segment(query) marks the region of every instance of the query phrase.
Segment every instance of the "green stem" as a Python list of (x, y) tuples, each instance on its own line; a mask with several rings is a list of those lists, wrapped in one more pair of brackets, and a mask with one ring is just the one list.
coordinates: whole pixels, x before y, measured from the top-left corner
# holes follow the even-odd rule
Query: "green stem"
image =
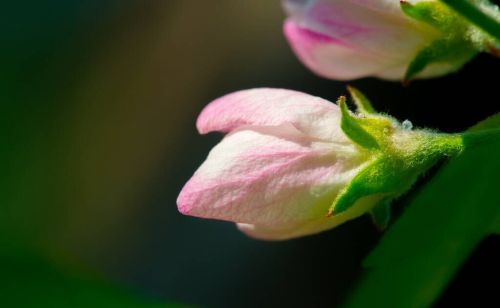
[(473, 4), (468, 0), (440, 0), (444, 3), (457, 12), (462, 15), (471, 22), (480, 28), (494, 37), (498, 40), (500, 40), (500, 21), (494, 17), (482, 11), (480, 8)]

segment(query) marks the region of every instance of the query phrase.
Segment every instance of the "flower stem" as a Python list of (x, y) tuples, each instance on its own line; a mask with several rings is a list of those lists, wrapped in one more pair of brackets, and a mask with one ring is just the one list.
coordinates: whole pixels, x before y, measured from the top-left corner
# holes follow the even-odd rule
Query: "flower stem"
[(462, 15), (471, 22), (500, 41), (500, 20), (488, 14), (475, 5), (469, 0), (440, 0), (444, 3), (457, 12)]

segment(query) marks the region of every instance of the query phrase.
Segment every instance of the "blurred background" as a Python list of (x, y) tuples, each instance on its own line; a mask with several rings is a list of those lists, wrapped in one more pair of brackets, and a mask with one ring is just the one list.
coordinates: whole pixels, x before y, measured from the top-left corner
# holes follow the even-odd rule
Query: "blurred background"
[[(0, 229), (0, 305), (7, 307), (92, 307), (137, 307), (167, 303), (207, 307), (336, 306), (346, 297), (362, 271), (361, 262), (382, 236), (365, 216), (323, 234), (284, 242), (265, 242), (249, 239), (237, 231), (233, 224), (181, 216), (176, 209), (176, 195), (222, 135), (198, 136), (194, 125), (198, 113), (211, 100), (229, 92), (254, 87), (279, 87), (299, 90), (333, 100), (346, 93), (345, 84), (316, 77), (302, 66), (289, 49), (281, 30), (284, 17), (279, 1), (257, 0), (179, 1), (100, 0), (72, 1), (52, 0), (3, 3), (0, 15)], [(499, 61), (488, 55), (480, 55), (459, 72), (438, 80), (415, 81), (406, 88), (398, 83), (367, 79), (351, 82), (369, 96), (378, 110), (389, 113), (401, 120), (410, 119), (415, 126), (459, 132), (498, 110)], [(499, 240), (489, 237), (477, 250), (440, 299), (442, 304), (479, 294), (462, 292), (488, 275), (498, 278)], [(398, 202), (398, 212), (412, 195), (412, 191)]]

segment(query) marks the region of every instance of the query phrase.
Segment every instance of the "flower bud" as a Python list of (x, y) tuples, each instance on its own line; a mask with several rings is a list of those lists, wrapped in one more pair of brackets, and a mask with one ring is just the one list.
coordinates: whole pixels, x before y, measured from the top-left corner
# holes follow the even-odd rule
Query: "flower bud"
[(362, 94), (352, 88), (352, 93), (358, 106), (359, 114), (351, 113), (341, 98), (340, 107), (323, 99), (295, 91), (263, 88), (236, 92), (215, 100), (204, 109), (198, 118), (197, 127), (201, 134), (216, 131), (227, 133), (221, 142), (212, 149), (206, 160), (183, 188), (177, 200), (178, 209), (181, 213), (194, 216), (236, 222), (242, 231), (254, 237), (264, 239), (286, 239), (320, 232), (334, 227), (350, 219), (369, 213), (379, 225), (386, 225), (388, 218), (388, 203), (411, 186), (419, 174), (444, 154), (456, 151), (460, 146), (459, 140), (425, 131), (412, 130), (408, 125), (404, 127), (392, 118), (374, 113), (373, 108)]
[(283, 5), (289, 16), (284, 25), (284, 33), (294, 51), (302, 62), (311, 70), (321, 76), (341, 80), (347, 80), (370, 76), (393, 80), (434, 77), (457, 70), (487, 44), (484, 34), (480, 33), (470, 24), (438, 1), (432, 0), (401, 1), (393, 0), (366, 1), (362, 0), (283, 0)]

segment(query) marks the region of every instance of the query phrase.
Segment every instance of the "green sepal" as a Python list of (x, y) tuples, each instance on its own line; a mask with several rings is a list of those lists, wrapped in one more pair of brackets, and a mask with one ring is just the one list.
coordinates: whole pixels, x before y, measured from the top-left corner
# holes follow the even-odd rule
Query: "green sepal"
[(440, 32), (439, 38), (435, 40), (418, 52), (407, 68), (403, 83), (407, 83), (413, 79), (429, 65), (439, 63), (455, 67), (457, 70), (475, 56), (481, 47), (477, 46), (472, 42), (469, 34), (469, 30), (471, 26), (467, 21), (443, 4), (438, 1), (424, 1), (414, 4), (404, 1), (400, 1), (401, 9), (407, 16), (431, 26)]
[(341, 128), (346, 135), (354, 142), (360, 146), (367, 149), (375, 149), (379, 148), (377, 141), (368, 131), (364, 129), (360, 123), (360, 119), (351, 113), (348, 109), (346, 103), (346, 98), (342, 95), (337, 102), (340, 108), (341, 112)]
[(328, 210), (327, 216), (338, 215), (350, 210), (371, 213), (374, 222), (381, 228), (387, 225), (389, 218), (389, 208), (390, 202), (404, 193), (410, 188), (419, 176), (441, 158), (459, 153), (463, 148), (463, 135), (455, 135), (439, 134), (424, 130), (414, 130), (405, 128), (390, 116), (376, 113), (366, 97), (354, 88), (349, 88), (358, 107), (359, 114), (354, 114), (348, 110), (345, 97), (339, 97), (338, 102), (341, 113), (341, 128), (348, 138), (359, 147), (359, 154), (366, 163), (358, 169), (357, 173), (344, 188), (340, 191)]
[(355, 104), (357, 108), (357, 111), (366, 114), (376, 114), (376, 111), (367, 97), (360, 91), (356, 88), (352, 86), (348, 85), (347, 88), (351, 97)]
[(476, 55), (477, 51), (468, 45), (464, 46), (464, 42), (448, 39), (441, 39), (433, 42), (429, 45), (421, 50), (410, 63), (405, 74), (404, 83), (411, 81), (414, 77), (425, 69), (429, 64), (438, 63), (449, 64), (454, 66), (458, 69), (468, 62), (472, 57)]
[(357, 203), (361, 198), (370, 197), (375, 200), (374, 204), (378, 204), (382, 200), (387, 200), (392, 199), (409, 189), (416, 179), (419, 173), (412, 169), (407, 167), (405, 161), (394, 158), (387, 155), (381, 155), (361, 170), (341, 192), (333, 203), (328, 212), (328, 216), (337, 215), (349, 209)]
[(381, 171), (379, 159), (376, 159), (360, 171), (358, 173), (351, 181), (339, 194), (329, 209), (327, 216), (337, 215), (351, 208), (359, 199), (370, 195), (379, 194), (383, 188), (384, 182), (380, 179)]
[[(486, 0), (441, 0), (441, 2), (445, 3), (448, 7), (464, 17), (466, 19), (484, 32), (491, 36), (492, 42), (500, 43), (500, 17), (498, 5)], [(494, 54), (499, 50), (492, 50)]]
[(382, 200), (371, 209), (370, 214), (371, 217), (373, 222), (377, 227), (380, 231), (386, 229), (389, 223), (391, 215), (391, 211), (390, 206), (391, 199), (387, 198)]
[(453, 18), (446, 6), (441, 3), (434, 1), (425, 1), (414, 4), (407, 1), (400, 1), (400, 5), (402, 10), (407, 16), (419, 21), (427, 23), (437, 28), (441, 28), (451, 23)]
[(375, 113), (369, 113), (364, 111), (374, 110), (367, 98), (358, 91), (356, 98), (357, 102), (356, 103), (361, 112), (354, 114), (347, 108), (345, 96), (340, 97), (337, 102), (341, 111), (341, 128), (348, 137), (360, 147), (366, 150), (376, 150), (389, 141), (387, 139), (397, 125), (395, 120), (388, 116)]

